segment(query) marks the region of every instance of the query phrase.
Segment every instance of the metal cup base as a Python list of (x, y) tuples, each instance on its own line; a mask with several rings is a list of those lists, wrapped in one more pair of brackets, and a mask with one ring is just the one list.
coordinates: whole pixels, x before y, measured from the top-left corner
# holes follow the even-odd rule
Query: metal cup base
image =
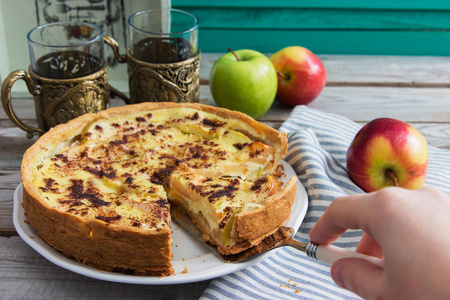
[(200, 53), (194, 57), (180, 62), (172, 63), (150, 63), (141, 61), (136, 59), (129, 54), (127, 50), (126, 59), (128, 66), (129, 86), (131, 103), (152, 102), (164, 102), (199, 103), (199, 81)]

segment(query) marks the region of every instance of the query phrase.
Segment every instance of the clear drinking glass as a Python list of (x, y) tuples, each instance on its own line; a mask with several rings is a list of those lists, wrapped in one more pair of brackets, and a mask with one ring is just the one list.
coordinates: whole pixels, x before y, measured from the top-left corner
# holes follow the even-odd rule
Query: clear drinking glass
[(129, 81), (129, 103), (154, 102), (182, 102), (199, 103), (199, 72), (201, 55), (198, 45), (198, 33), (199, 21), (197, 17), (187, 12), (175, 9), (155, 9), (140, 11), (130, 16), (128, 20), (127, 49), (125, 55), (119, 55), (119, 44), (111, 37), (106, 38), (105, 42), (112, 48), (118, 63), (127, 63)]
[[(10, 73), (2, 83), (1, 96), (2, 105), (7, 115), (14, 124), (26, 132), (29, 138), (36, 134), (42, 135), (51, 128), (59, 124), (64, 123), (86, 113), (93, 113), (109, 108), (111, 86), (107, 82), (107, 72), (108, 66), (104, 57), (104, 39), (108, 38), (98, 26), (88, 23), (68, 21), (45, 24), (32, 29), (27, 35), (30, 64), (28, 70), (16, 70)], [(29, 92), (33, 96), (35, 105), (37, 127), (30, 126), (21, 121), (19, 117), (14, 113), (11, 96), (11, 91), (15, 82), (19, 79), (25, 81)]]
[(198, 54), (198, 28), (199, 22), (197, 17), (187, 12), (175, 9), (155, 9), (149, 10), (139, 11), (128, 18), (128, 48), (132, 57), (141, 61), (153, 63), (171, 63), (183, 61), (192, 58)]
[(33, 72), (38, 75), (46, 78), (59, 79), (70, 79), (89, 75), (98, 71), (104, 67), (105, 63), (104, 54), (103, 31), (97, 26), (93, 24), (80, 22), (58, 22), (41, 25), (35, 28), (29, 32), (27, 36), (30, 56), (30, 67)]

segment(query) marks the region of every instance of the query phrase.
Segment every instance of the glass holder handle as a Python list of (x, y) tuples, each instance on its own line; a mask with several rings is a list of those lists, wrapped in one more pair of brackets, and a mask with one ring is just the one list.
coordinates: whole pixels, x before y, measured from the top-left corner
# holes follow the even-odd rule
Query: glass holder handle
[[(119, 45), (117, 41), (113, 38), (111, 36), (105, 35), (103, 37), (104, 42), (111, 48), (118, 63), (126, 63), (127, 61), (126, 55), (120, 55), (119, 52)], [(129, 98), (124, 94), (115, 88), (113, 86), (109, 85), (111, 92), (111, 96), (117, 96), (122, 99), (125, 103), (125, 104), (129, 104), (131, 103)]]
[(40, 135), (44, 133), (44, 130), (27, 125), (20, 120), (15, 113), (12, 106), (11, 99), (11, 93), (12, 87), (15, 82), (20, 79), (24, 80), (29, 91), (33, 95), (38, 95), (42, 92), (39, 85), (35, 86), (32, 79), (29, 75), (25, 70), (16, 70), (9, 74), (2, 84), (1, 91), (1, 99), (4, 110), (7, 115), (12, 122), (18, 127), (23, 130), (27, 132), (27, 138), (30, 139), (36, 134)]
[(120, 63), (126, 63), (127, 61), (127, 59), (125, 55), (120, 55), (119, 52), (119, 45), (117, 41), (111, 37), (107, 35), (104, 35), (103, 38), (104, 42), (109, 46), (110, 46), (115, 56), (116, 60)]

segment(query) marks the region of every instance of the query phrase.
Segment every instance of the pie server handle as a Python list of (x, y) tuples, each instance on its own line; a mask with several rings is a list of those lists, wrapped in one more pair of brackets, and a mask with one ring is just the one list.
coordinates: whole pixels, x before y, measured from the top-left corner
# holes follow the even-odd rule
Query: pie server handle
[(308, 257), (327, 263), (328, 265), (332, 265), (336, 261), (340, 259), (347, 258), (358, 258), (367, 260), (383, 268), (383, 259), (376, 257), (367, 255), (350, 250), (339, 247), (332, 245), (319, 245), (313, 242), (309, 242), (306, 246), (302, 245), (295, 243), (291, 243), (290, 245), (305, 252)]

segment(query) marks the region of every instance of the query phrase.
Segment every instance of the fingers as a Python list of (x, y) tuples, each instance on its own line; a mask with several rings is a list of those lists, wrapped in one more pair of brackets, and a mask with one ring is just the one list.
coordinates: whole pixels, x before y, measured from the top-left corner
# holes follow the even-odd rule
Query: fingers
[(369, 206), (367, 205), (368, 199), (362, 194), (360, 195), (355, 195), (337, 198), (333, 201), (322, 216), (317, 222), (310, 232), (310, 239), (314, 242), (320, 244), (329, 244), (334, 241), (348, 229), (365, 229), (367, 220), (366, 216), (368, 215), (367, 211)]
[(310, 232), (310, 239), (314, 242), (321, 244), (329, 244), (335, 240), (348, 229), (361, 229), (380, 242), (378, 239), (383, 232), (383, 228), (387, 227), (386, 220), (396, 221), (396, 217), (399, 213), (399, 207), (402, 208), (405, 202), (410, 202), (411, 195), (411, 191), (399, 188), (385, 188), (377, 192), (366, 194), (357, 194), (337, 198), (333, 201), (319, 220)]
[(383, 293), (382, 282), (383, 269), (381, 267), (377, 266), (366, 260), (357, 258), (345, 258), (337, 261), (332, 265), (331, 272), (331, 277), (336, 283), (336, 284), (353, 292), (365, 299), (374, 299), (379, 298), (380, 294)]
[(363, 233), (362, 237), (356, 249), (356, 253), (357, 252), (381, 258), (383, 257), (382, 249), (381, 248), (378, 244), (369, 234), (365, 233)]

